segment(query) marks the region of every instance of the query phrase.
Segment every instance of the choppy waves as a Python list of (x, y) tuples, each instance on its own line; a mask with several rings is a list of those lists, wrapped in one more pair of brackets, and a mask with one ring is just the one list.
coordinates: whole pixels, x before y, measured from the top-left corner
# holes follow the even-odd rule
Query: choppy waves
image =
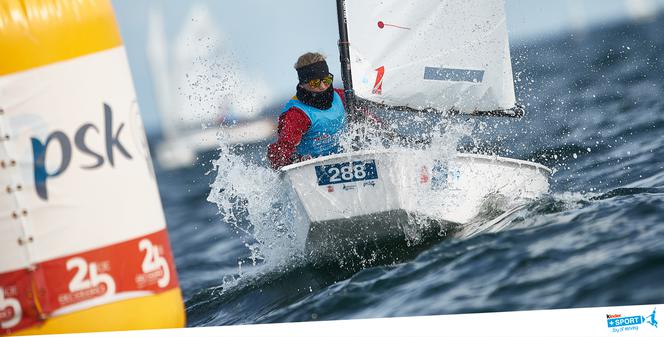
[[(438, 151), (454, 150), (496, 154), (539, 162), (554, 169), (549, 195), (495, 218), (499, 203), (489, 208), (484, 217), (446, 237), (426, 240), (394, 252), (387, 258), (347, 264), (317, 264), (302, 258), (298, 252), (304, 234), (295, 231), (299, 211), (288, 204), (286, 191), (277, 174), (266, 167), (264, 145), (238, 149), (224, 148), (213, 156), (213, 162), (192, 170), (158, 173), (175, 256), (186, 303), (190, 326), (317, 320), (638, 304), (664, 302), (664, 194), (664, 58), (664, 28), (657, 22), (638, 25), (623, 24), (594, 31), (582, 37), (564, 37), (512, 48), (518, 99), (527, 106), (527, 116), (520, 120), (489, 118), (478, 120), (459, 117), (442, 124), (431, 124), (424, 116), (411, 124), (438, 132)], [(397, 125), (408, 133), (414, 132), (407, 122)]]

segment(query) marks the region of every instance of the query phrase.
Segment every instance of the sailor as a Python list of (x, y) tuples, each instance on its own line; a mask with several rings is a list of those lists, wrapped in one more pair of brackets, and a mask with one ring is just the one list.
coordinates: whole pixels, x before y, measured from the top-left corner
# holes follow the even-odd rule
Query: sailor
[[(276, 169), (296, 162), (340, 152), (339, 137), (349, 121), (345, 107), (344, 90), (334, 88), (332, 84), (334, 79), (322, 54), (309, 52), (300, 56), (294, 66), (297, 72), (299, 82), (296, 87), (296, 94), (285, 106), (284, 111), (278, 119), (278, 140), (268, 146), (268, 158), (272, 167)], [(371, 114), (372, 121), (377, 122), (377, 118)]]

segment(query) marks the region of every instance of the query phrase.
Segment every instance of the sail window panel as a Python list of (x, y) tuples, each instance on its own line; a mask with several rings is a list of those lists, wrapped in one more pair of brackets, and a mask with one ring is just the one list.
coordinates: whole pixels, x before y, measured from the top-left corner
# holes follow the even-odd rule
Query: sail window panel
[(451, 81), (479, 83), (482, 82), (484, 75), (484, 70), (455, 69), (451, 68), (447, 68), (425, 67), (424, 72), (424, 80)]

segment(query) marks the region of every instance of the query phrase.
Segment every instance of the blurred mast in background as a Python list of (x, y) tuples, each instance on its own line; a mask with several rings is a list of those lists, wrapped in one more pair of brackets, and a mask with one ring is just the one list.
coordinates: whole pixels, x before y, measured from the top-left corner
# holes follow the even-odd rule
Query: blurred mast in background
[(174, 110), (174, 98), (171, 94), (169, 86), (172, 82), (168, 67), (169, 64), (163, 14), (163, 10), (160, 3), (150, 7), (148, 13), (148, 34), (147, 55), (148, 55), (153, 87), (158, 109), (160, 113), (161, 128), (164, 138), (170, 138), (176, 135), (174, 120), (177, 120)]
[(190, 166), (196, 161), (197, 154), (219, 148), (222, 142), (228, 144), (243, 144), (259, 142), (271, 137), (275, 127), (272, 119), (265, 116), (265, 110), (271, 102), (271, 95), (265, 82), (245, 71), (230, 47), (232, 42), (225, 37), (211, 16), (209, 7), (202, 3), (194, 3), (172, 43), (167, 38), (162, 3), (156, 3), (149, 8), (147, 56), (151, 65), (151, 74), (161, 121), (163, 139), (157, 147), (156, 156), (161, 167), (168, 169)]
[(576, 36), (581, 38), (585, 37), (588, 26), (588, 18), (587, 18), (583, 3), (578, 1), (571, 1), (573, 2), (568, 2), (568, 6), (567, 6), (571, 23), (571, 30)]

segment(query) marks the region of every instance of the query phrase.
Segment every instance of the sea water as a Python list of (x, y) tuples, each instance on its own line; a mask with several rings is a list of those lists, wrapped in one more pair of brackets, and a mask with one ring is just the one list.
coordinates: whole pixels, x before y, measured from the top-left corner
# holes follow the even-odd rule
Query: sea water
[[(511, 48), (518, 100), (526, 105), (527, 115), (520, 120), (490, 118), (476, 119), (457, 117), (441, 127), (435, 137), (449, 137), (431, 141), (441, 151), (488, 153), (538, 162), (554, 169), (550, 193), (501, 218), (475, 224), (481, 231), (469, 227), (465, 235), (444, 239), (406, 253), (399, 262), (352, 268), (312, 265), (297, 254), (303, 235), (294, 230), (300, 211), (288, 203), (288, 190), (277, 173), (266, 167), (264, 143), (233, 150), (223, 146), (193, 169), (157, 172), (176, 262), (186, 302), (189, 325), (194, 326), (361, 318), (659, 303), (664, 301), (664, 198), (664, 34), (661, 21), (638, 24), (620, 24), (592, 31), (582, 36), (564, 36)], [(422, 123), (423, 127), (436, 128), (427, 117), (413, 117), (410, 123), (394, 125), (409, 133), (408, 125)], [(462, 125), (466, 129), (455, 132), (449, 125)]]

